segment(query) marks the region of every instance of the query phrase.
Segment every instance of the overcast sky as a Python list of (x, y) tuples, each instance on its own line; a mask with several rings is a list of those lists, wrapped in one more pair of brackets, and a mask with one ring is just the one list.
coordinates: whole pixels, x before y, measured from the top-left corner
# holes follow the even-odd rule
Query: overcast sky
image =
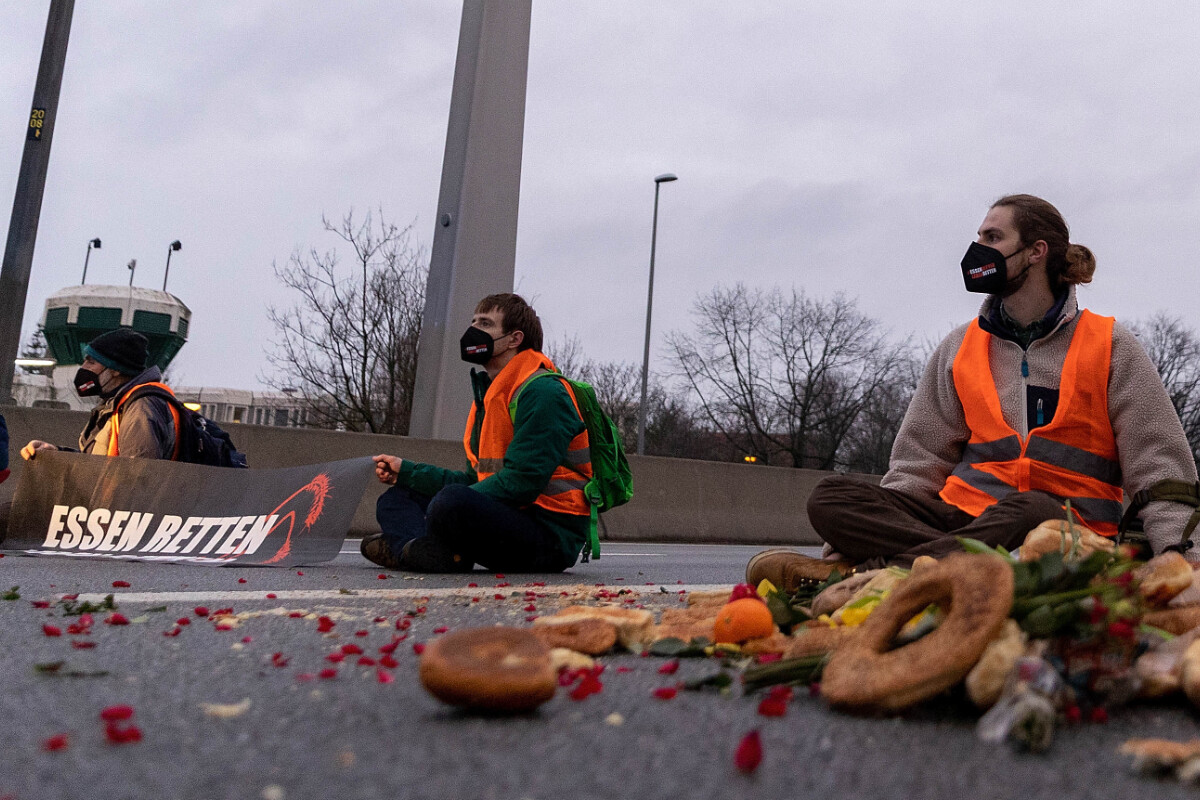
[[(991, 201), (1021, 190), (1045, 196), (1063, 212), (1077, 241), (1098, 255), (1096, 281), (1080, 293), (1084, 305), (1128, 321), (1166, 310), (1199, 328), (1197, 271), (1190, 263), (1200, 225), (1199, 4), (1172, 2), (824, 2), (665, 0), (534, 0), (515, 288), (533, 300), (552, 340), (575, 335), (592, 358), (641, 362), (654, 175), (670, 170), (681, 179), (663, 187), (660, 209), (652, 367), (663, 365), (663, 334), (686, 326), (693, 298), (721, 282), (801, 288), (820, 297), (845, 292), (898, 336), (938, 337), (976, 312), (980, 298), (964, 293), (958, 263)], [(180, 383), (256, 389), (272, 331), (264, 307), (289, 301), (271, 271), (298, 246), (333, 247), (319, 220), (379, 207), (431, 246), (461, 7), (455, 0), (164, 2), (159, 0), (108, 0), (76, 6), (26, 313), (25, 335), (36, 325), (48, 294), (79, 281), (88, 239), (103, 238), (89, 265), (89, 283), (126, 283), (128, 259), (138, 259), (137, 285), (161, 288), (168, 243), (180, 238), (184, 249), (172, 256), (170, 289), (194, 310), (191, 338), (178, 359)], [(0, 224), (8, 226), (46, 19), (47, 0), (0, 3)]]

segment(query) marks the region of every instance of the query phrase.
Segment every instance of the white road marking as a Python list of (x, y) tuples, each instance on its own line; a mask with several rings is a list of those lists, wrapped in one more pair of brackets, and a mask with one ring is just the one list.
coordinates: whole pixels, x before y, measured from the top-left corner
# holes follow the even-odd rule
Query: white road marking
[[(656, 584), (649, 586), (627, 586), (622, 583), (598, 587), (593, 584), (572, 584), (539, 586), (414, 588), (404, 589), (323, 590), (238, 591), (140, 592), (112, 593), (115, 604), (220, 603), (235, 604), (253, 602), (301, 601), (366, 599), (377, 600), (402, 600), (423, 598), (474, 597), (492, 597), (496, 592), (524, 594), (525, 590), (556, 596), (562, 591), (586, 593), (600, 589), (631, 589), (646, 597), (674, 595), (680, 593), (728, 590), (732, 584), (690, 584), (686, 585)], [(78, 602), (100, 603), (109, 593), (80, 593), (77, 598)]]

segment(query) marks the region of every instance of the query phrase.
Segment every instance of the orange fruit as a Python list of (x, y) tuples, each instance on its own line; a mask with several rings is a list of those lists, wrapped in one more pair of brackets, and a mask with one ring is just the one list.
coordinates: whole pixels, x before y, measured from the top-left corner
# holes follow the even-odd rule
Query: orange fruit
[(766, 604), (758, 598), (744, 597), (730, 602), (723, 606), (717, 616), (714, 626), (714, 642), (719, 643), (728, 643), (739, 644), (751, 639), (767, 637), (774, 633), (775, 627), (771, 613)]

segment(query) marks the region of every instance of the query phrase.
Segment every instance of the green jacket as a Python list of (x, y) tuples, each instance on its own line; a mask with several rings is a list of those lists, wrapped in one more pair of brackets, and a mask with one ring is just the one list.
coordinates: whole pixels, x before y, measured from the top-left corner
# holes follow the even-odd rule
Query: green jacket
[[(564, 553), (570, 559), (576, 558), (588, 540), (591, 517), (552, 512), (532, 504), (548, 483), (556, 467), (564, 462), (570, 441), (586, 429), (570, 395), (561, 381), (546, 379), (532, 382), (522, 391), (513, 423), (514, 434), (499, 471), (481, 482), (471, 466), (460, 472), (404, 459), (396, 483), (417, 492), (431, 496), (449, 484), (463, 484), (512, 507), (529, 509), (535, 518), (558, 536)], [(471, 447), (477, 452), (479, 436), (484, 416), (483, 400), (491, 381), (486, 372), (472, 369), (471, 376), (476, 413), (476, 423), (471, 435)]]

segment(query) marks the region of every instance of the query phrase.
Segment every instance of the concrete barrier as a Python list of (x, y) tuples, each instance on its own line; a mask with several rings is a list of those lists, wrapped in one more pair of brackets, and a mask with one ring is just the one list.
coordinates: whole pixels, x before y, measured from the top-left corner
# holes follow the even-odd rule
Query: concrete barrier
[[(613, 541), (700, 543), (819, 544), (819, 540), (808, 521), (805, 508), (812, 487), (828, 473), (820, 471), (654, 457), (629, 456), (635, 484), (635, 496), (629, 504), (604, 515), (601, 537)], [(230, 435), (254, 468), (284, 467), (385, 453), (460, 470), (466, 465), (461, 443), (356, 433), (231, 424)], [(59, 410), (3, 407), (10, 434), (10, 465), (14, 475), (0, 487), (0, 501), (11, 499), (24, 464), (18, 452), (30, 438), (74, 446), (88, 416), (84, 413)], [(375, 500), (386, 487), (372, 481), (355, 516), (352, 535), (378, 530), (374, 517)], [(880, 476), (862, 476), (865, 480), (878, 481)]]

